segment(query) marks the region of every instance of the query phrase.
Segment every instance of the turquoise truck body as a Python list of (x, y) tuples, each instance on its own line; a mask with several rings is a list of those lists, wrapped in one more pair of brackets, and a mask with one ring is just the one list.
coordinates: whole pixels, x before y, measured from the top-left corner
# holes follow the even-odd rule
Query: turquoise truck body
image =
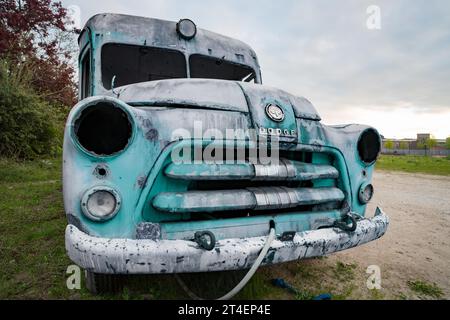
[[(250, 47), (239, 41), (200, 29), (190, 40), (179, 35), (177, 22), (112, 14), (102, 14), (90, 18), (80, 36), (80, 100), (68, 116), (64, 141), (64, 201), (68, 224), (66, 231), (66, 248), (72, 260), (89, 271), (100, 273), (171, 273), (228, 270), (248, 268), (256, 257), (269, 231), (269, 222), (275, 223), (277, 238), (264, 262), (268, 264), (322, 255), (353, 247), (380, 238), (388, 228), (388, 217), (379, 209), (371, 219), (365, 217), (366, 205), (365, 196), (373, 191), (371, 180), (380, 142), (377, 130), (365, 125), (328, 126), (323, 124), (315, 108), (308, 100), (262, 84), (261, 72), (256, 55)], [(144, 81), (126, 84), (120, 83), (125, 77), (106, 76), (101, 59), (106, 59), (104, 51), (109, 44), (140, 46), (140, 53), (147, 47), (175, 51), (185, 59), (185, 77)], [(89, 150), (79, 135), (84, 120), (95, 106), (120, 110), (129, 123), (127, 141), (121, 149), (107, 154)], [(173, 153), (182, 150), (241, 150), (258, 149), (254, 136), (277, 142), (280, 162), (276, 164), (253, 163), (246, 158), (241, 163), (207, 162), (173, 163)], [(216, 61), (216, 66), (225, 61), (233, 67), (251, 71), (249, 79), (255, 83), (230, 79), (211, 79), (193, 76), (196, 72), (191, 57), (195, 55)], [(100, 189), (109, 192), (115, 197), (114, 217), (100, 221), (86, 213), (89, 197)], [(214, 235), (213, 250), (203, 248), (194, 235), (205, 230)], [(376, 135), (374, 146), (362, 141), (364, 134)], [(266, 110), (272, 105), (284, 118), (280, 121)], [(199, 125), (202, 133), (215, 129), (214, 138), (196, 135)], [(180, 129), (190, 137), (181, 139), (173, 135)], [(243, 133), (228, 138), (225, 129)], [(364, 159), (363, 152), (376, 153), (370, 160)]]

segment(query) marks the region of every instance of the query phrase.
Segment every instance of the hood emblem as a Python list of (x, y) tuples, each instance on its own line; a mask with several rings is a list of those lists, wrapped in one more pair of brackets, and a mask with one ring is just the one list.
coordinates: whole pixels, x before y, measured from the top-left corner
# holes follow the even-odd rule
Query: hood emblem
[(284, 120), (285, 116), (284, 112), (282, 108), (275, 104), (268, 104), (265, 110), (268, 117), (274, 121), (278, 122), (282, 122)]

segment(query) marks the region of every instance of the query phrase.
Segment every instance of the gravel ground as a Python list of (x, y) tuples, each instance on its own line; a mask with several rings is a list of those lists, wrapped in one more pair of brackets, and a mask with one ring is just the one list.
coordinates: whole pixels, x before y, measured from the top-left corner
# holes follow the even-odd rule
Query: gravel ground
[(348, 262), (355, 262), (361, 267), (366, 268), (370, 265), (379, 265), (381, 272), (383, 298), (427, 298), (411, 291), (408, 285), (408, 281), (423, 281), (436, 284), (443, 292), (442, 298), (450, 299), (450, 177), (380, 171), (375, 173), (373, 181), (375, 194), (367, 213), (370, 217), (378, 204), (390, 217), (390, 225), (387, 233), (380, 239), (366, 245), (335, 254), (330, 258)]

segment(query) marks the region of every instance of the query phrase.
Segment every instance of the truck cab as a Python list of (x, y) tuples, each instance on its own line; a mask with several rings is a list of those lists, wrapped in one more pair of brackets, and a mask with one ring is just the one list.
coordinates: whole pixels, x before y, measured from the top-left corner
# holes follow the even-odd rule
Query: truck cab
[(162, 20), (113, 14), (101, 14), (93, 17), (88, 21), (79, 38), (80, 54), (80, 72), (79, 93), (80, 99), (109, 92), (113, 86), (119, 87), (135, 83), (169, 79), (198, 78), (217, 79), (250, 82), (262, 84), (261, 73), (256, 54), (249, 46), (240, 41), (211, 32), (197, 28), (194, 22), (188, 19), (183, 19), (176, 23)]
[[(377, 129), (363, 125), (324, 126), (316, 109), (308, 99), (262, 84), (261, 72), (256, 53), (243, 42), (198, 28), (193, 21), (186, 19), (175, 22), (117, 14), (101, 14), (90, 18), (80, 36), (79, 102), (71, 111), (65, 128), (63, 180), (65, 210), (67, 215), (66, 246), (69, 257), (88, 272), (92, 291), (97, 291), (101, 279), (126, 274), (184, 273), (248, 269), (256, 263), (271, 264), (325, 255), (367, 243), (382, 236), (387, 230), (389, 219), (379, 207), (372, 218), (365, 216), (366, 206), (373, 196), (372, 173), (382, 144)], [(271, 235), (268, 252), (261, 261), (257, 259)]]

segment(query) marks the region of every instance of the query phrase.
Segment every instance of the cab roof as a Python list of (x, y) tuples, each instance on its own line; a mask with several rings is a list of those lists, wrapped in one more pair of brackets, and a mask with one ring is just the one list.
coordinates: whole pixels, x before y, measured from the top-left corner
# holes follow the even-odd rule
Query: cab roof
[[(157, 19), (122, 14), (102, 13), (92, 17), (86, 22), (85, 29), (90, 30), (92, 42), (97, 48), (106, 43), (119, 43), (150, 46), (175, 50), (179, 50), (189, 56), (192, 54), (200, 54), (233, 62), (246, 65), (252, 67), (255, 71), (257, 78), (260, 78), (260, 68), (256, 54), (250, 46), (241, 41), (212, 32), (197, 27), (197, 34), (193, 39), (187, 40), (183, 39), (176, 31), (176, 22)], [(83, 46), (82, 39), (83, 34), (79, 38), (81, 48)]]

